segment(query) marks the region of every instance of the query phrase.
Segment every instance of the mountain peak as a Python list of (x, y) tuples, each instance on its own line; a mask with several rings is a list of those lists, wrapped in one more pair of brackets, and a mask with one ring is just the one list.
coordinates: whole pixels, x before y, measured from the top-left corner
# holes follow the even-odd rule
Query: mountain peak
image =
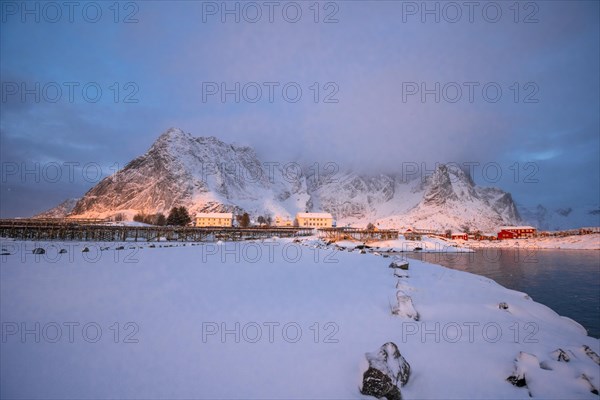
[(191, 134), (185, 132), (179, 128), (171, 127), (160, 135), (152, 145), (150, 150), (160, 148), (166, 148), (170, 147), (174, 145), (181, 144), (180, 146), (187, 146), (187, 143), (193, 138)]
[(440, 205), (449, 200), (456, 200), (457, 198), (456, 194), (455, 194), (448, 166), (442, 164), (436, 167), (434, 172), (427, 180), (426, 187), (427, 185), (427, 190), (424, 196), (424, 204), (435, 204)]
[(190, 137), (191, 135), (190, 134), (183, 131), (182, 129), (174, 127), (171, 127), (168, 129), (159, 136), (159, 139), (164, 138), (172, 138), (181, 136), (186, 137)]

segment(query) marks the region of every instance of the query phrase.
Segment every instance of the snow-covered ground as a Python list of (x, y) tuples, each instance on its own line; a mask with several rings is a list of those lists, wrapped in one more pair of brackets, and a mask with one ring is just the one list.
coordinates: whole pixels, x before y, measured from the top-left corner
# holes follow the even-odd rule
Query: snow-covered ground
[[(588, 337), (580, 325), (529, 299), (525, 294), (507, 289), (486, 278), (410, 259), (409, 271), (387, 268), (393, 258), (338, 250), (312, 242), (303, 245), (286, 240), (208, 244), (127, 243), (123, 244), (2, 242), (3, 251), (12, 255), (1, 256), (0, 287), (2, 334), (0, 358), (0, 398), (188, 398), (367, 399), (358, 392), (365, 366), (365, 352), (374, 352), (386, 342), (393, 341), (411, 366), (410, 380), (401, 390), (404, 399), (529, 398), (529, 391), (534, 398), (599, 398), (590, 392), (590, 384), (600, 388), (600, 368), (582, 348), (587, 344), (596, 354), (600, 353), (600, 340)], [(401, 315), (406, 308), (395, 306), (408, 295), (419, 317), (418, 321)], [(516, 371), (526, 375), (527, 387), (518, 388), (505, 380)], [(563, 349), (571, 361), (558, 361), (556, 349)], [(31, 254), (36, 246), (47, 248), (47, 254)]]
[(371, 252), (410, 252), (415, 251), (443, 253), (469, 252), (473, 252), (473, 250), (464, 245), (460, 245), (453, 241), (437, 237), (430, 237), (423, 235), (421, 240), (406, 240), (401, 234), (398, 239), (382, 241), (364, 242), (353, 240), (344, 240), (336, 241), (334, 245), (341, 249), (356, 249), (356, 247), (368, 246), (367, 250)]
[(119, 226), (148, 227), (155, 226), (153, 225), (136, 221), (110, 221), (112, 222), (107, 222), (103, 225)]
[(484, 241), (469, 241), (457, 240), (453, 241), (459, 246), (473, 248), (490, 247), (513, 248), (519, 247), (521, 248), (554, 249), (587, 250), (600, 250), (600, 234), (591, 234), (587, 235), (579, 235), (563, 237), (545, 237), (525, 239), (515, 239), (492, 241), (482, 240)]

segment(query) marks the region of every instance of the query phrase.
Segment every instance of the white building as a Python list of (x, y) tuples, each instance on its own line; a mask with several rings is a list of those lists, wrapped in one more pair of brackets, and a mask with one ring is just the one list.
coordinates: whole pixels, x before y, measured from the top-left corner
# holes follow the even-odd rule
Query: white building
[(293, 226), (293, 222), (289, 217), (289, 216), (284, 217), (280, 216), (275, 216), (274, 225), (278, 227), (291, 227)]
[(298, 222), (298, 226), (302, 227), (325, 228), (333, 226), (333, 216), (329, 213), (297, 213), (296, 218)]
[(195, 227), (229, 227), (233, 226), (233, 213), (197, 213), (195, 219)]

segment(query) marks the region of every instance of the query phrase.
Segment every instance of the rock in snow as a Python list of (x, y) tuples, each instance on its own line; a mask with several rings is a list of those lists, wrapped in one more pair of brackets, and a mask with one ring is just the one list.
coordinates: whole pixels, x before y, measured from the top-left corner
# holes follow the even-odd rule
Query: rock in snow
[[(540, 368), (540, 364), (538, 358), (534, 355), (524, 352), (520, 352), (515, 360), (515, 369), (512, 375), (510, 375), (506, 380), (518, 387), (527, 387), (527, 371), (533, 369)], [(530, 394), (531, 397), (531, 391)]]
[(363, 385), (361, 389), (361, 394), (372, 396), (379, 398), (383, 398), (384, 397), (389, 400), (401, 400), (402, 398), (401, 393), (397, 386), (393, 384), (391, 378), (378, 369), (370, 367), (363, 375)]
[(360, 390), (362, 394), (374, 396), (378, 398), (384, 397), (389, 400), (398, 400), (402, 399), (401, 393), (398, 385), (403, 386), (408, 382), (410, 375), (410, 365), (400, 353), (396, 344), (392, 342), (388, 342), (381, 346), (377, 352), (373, 353), (367, 353), (366, 358), (369, 364), (369, 368), (363, 375), (363, 382)]
[[(524, 352), (520, 352), (515, 360), (515, 367), (514, 371), (507, 379), (507, 381), (518, 387), (526, 387), (528, 390), (529, 397), (538, 398), (569, 398), (572, 392), (575, 387), (584, 387), (590, 392), (597, 395), (598, 390), (594, 383), (594, 378), (590, 378), (583, 370), (589, 371), (590, 368), (583, 366), (590, 361), (585, 359), (585, 357), (577, 362), (570, 362), (570, 358), (563, 349), (558, 349), (551, 353), (552, 360), (545, 359), (545, 355), (536, 355)], [(553, 382), (558, 386), (555, 388), (550, 388), (548, 384), (549, 380)]]
[(389, 266), (389, 268), (394, 268), (394, 269), (398, 268), (402, 270), (407, 270), (409, 269), (409, 265), (408, 261), (394, 260)]
[(598, 389), (594, 386), (590, 380), (590, 379), (586, 374), (582, 374), (581, 377), (582, 380), (588, 385), (590, 392), (596, 395), (599, 395), (599, 393)]
[(401, 290), (399, 290), (396, 295), (397, 299), (397, 304), (392, 311), (393, 315), (395, 315), (412, 319), (419, 322), (419, 315), (415, 308), (411, 297)]
[(600, 365), (600, 356), (592, 350), (589, 346), (585, 345), (584, 344), (583, 349), (586, 355), (592, 359), (596, 364)]
[(553, 358), (560, 362), (568, 362), (570, 361), (570, 357), (569, 356), (564, 350), (559, 348), (560, 349), (558, 349), (552, 353)]

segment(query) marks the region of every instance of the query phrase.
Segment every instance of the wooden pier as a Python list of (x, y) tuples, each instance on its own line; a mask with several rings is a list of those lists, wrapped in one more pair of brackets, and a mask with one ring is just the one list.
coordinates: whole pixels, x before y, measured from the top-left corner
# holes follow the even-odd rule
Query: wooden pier
[(369, 230), (353, 228), (347, 228), (342, 227), (338, 228), (319, 228), (319, 236), (327, 240), (331, 240), (335, 241), (342, 240), (346, 240), (373, 241), (391, 240), (398, 239), (399, 235), (399, 231), (395, 230), (383, 230), (379, 229), (373, 230)]
[(273, 237), (286, 237), (307, 236), (313, 233), (312, 228), (285, 227), (253, 228), (219, 227), (191, 227), (169, 226), (125, 226), (102, 224), (100, 220), (72, 220), (68, 219), (46, 220), (24, 219), (14, 219), (10, 220), (0, 220), (0, 237), (22, 240), (49, 240), (72, 241), (173, 241), (194, 242), (228, 240), (239, 240), (262, 239)]

